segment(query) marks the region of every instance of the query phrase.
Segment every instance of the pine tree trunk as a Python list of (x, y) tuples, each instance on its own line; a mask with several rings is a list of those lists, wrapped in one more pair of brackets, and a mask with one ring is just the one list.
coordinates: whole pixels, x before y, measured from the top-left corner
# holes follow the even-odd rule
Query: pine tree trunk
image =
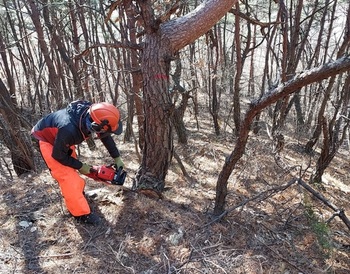
[(147, 36), (143, 53), (142, 67), (143, 79), (144, 116), (145, 140), (143, 150), (143, 155), (142, 164), (136, 177), (137, 181), (137, 189), (153, 189), (157, 191), (162, 191), (164, 187), (164, 180), (166, 176), (173, 153), (172, 130), (171, 122), (172, 108), (171, 100), (169, 92), (169, 79), (170, 49), (164, 45), (168, 44), (165, 39), (161, 41), (160, 35), (156, 32)]

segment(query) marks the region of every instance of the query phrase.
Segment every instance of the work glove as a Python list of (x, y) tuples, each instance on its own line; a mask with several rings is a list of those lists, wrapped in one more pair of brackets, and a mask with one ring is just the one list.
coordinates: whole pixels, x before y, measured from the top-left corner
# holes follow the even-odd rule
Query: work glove
[(86, 175), (90, 173), (91, 172), (90, 169), (91, 171), (91, 166), (87, 164), (83, 163), (82, 167), (79, 169), (79, 172), (82, 174)]
[(120, 156), (115, 158), (114, 157), (115, 164), (117, 167), (118, 170), (120, 167), (124, 167), (124, 163), (121, 158)]

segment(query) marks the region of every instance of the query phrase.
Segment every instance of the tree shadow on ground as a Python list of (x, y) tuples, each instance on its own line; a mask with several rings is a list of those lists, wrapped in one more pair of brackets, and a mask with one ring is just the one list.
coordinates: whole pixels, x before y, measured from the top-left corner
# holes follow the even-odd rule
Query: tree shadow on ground
[[(98, 262), (100, 273), (147, 273), (144, 271), (152, 271), (148, 273), (168, 273), (168, 263), (164, 264), (165, 257), (170, 261), (175, 261), (176, 259), (168, 253), (167, 248), (170, 233), (174, 234), (174, 245), (183, 239), (179, 232), (184, 224), (178, 223), (171, 219), (163, 212), (156, 210), (157, 206), (157, 202), (141, 195), (127, 190), (121, 194), (125, 204), (121, 206), (112, 203), (108, 205), (102, 203), (108, 203), (107, 198), (100, 204), (101, 200), (93, 206), (95, 212), (102, 217), (102, 224), (98, 227), (77, 224), (77, 228), (84, 242), (84, 253), (96, 258)], [(179, 238), (175, 240), (177, 233)], [(104, 208), (100, 211), (98, 208)]]
[[(40, 241), (41, 236), (38, 230), (38, 223), (40, 219), (45, 218), (42, 212), (49, 202), (56, 202), (60, 199), (56, 194), (50, 195), (50, 185), (43, 184), (38, 188), (34, 189), (30, 183), (26, 180), (17, 180), (6, 187), (2, 186), (2, 203), (5, 207), (6, 213), (2, 222), (2, 235), (6, 240), (7, 251), (11, 256), (11, 260), (13, 263), (13, 273), (18, 272), (17, 268), (21, 268), (23, 273), (49, 273), (42, 268), (40, 261), (41, 255), (46, 252), (47, 242)], [(12, 229), (16, 230), (15, 234)]]

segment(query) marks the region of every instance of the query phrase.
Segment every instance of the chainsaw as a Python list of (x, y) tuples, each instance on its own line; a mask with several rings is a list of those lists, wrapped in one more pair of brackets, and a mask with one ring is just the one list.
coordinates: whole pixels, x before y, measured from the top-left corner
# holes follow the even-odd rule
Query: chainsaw
[(117, 170), (114, 165), (106, 166), (107, 165), (103, 165), (101, 166), (94, 166), (90, 169), (90, 173), (85, 176), (87, 176), (95, 180), (104, 182), (108, 184), (117, 185), (123, 185), (127, 174), (127, 172), (121, 167)]

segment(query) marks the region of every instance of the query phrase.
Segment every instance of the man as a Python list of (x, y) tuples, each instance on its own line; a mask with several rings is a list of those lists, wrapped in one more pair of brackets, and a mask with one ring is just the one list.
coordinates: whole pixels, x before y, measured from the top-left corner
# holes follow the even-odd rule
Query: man
[(86, 175), (90, 173), (91, 165), (82, 162), (78, 160), (75, 152), (75, 146), (81, 143), (95, 133), (105, 146), (118, 168), (124, 166), (118, 149), (111, 135), (113, 133), (118, 135), (122, 133), (122, 125), (119, 110), (113, 105), (105, 102), (93, 104), (87, 101), (74, 101), (65, 108), (49, 114), (40, 120), (33, 128), (31, 132), (34, 137), (39, 140), (39, 145), (41, 153), (50, 171), (52, 176), (59, 184), (67, 209), (79, 222), (96, 225), (100, 223), (100, 218), (96, 214), (92, 213), (84, 194), (85, 181), (79, 175), (78, 171), (82, 174)]

